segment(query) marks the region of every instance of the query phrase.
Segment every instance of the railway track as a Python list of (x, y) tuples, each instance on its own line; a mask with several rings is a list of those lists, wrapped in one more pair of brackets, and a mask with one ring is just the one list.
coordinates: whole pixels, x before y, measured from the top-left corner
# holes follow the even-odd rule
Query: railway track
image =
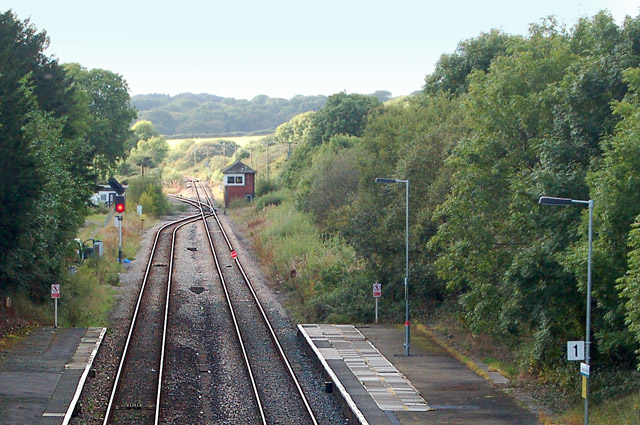
[[(254, 399), (263, 424), (285, 423), (298, 424), (318, 424), (314, 413), (284, 350), (278, 339), (276, 332), (229, 238), (225, 229), (217, 215), (210, 197), (205, 187), (195, 179), (192, 184), (197, 200), (211, 211), (216, 229), (211, 230), (206, 219), (204, 221), (211, 251), (214, 257), (231, 316), (234, 322), (235, 333), (240, 344), (254, 391)], [(221, 258), (232, 263), (232, 267), (222, 267)]]
[[(158, 423), (158, 408), (160, 396), (167, 325), (168, 310), (176, 232), (184, 226), (201, 219), (201, 215), (194, 215), (170, 222), (160, 228), (156, 234), (132, 318), (131, 323), (107, 406), (103, 424), (116, 423)], [(149, 289), (152, 284), (160, 288)]]
[[(234, 248), (204, 185), (193, 179), (192, 184), (195, 198), (171, 197), (196, 208), (198, 212), (166, 224), (157, 231), (108, 403), (103, 425), (119, 423), (135, 424), (182, 423), (186, 420), (195, 422), (264, 424), (319, 424), (265, 310), (239, 259), (230, 257)], [(193, 240), (196, 228), (203, 228), (205, 238), (197, 266), (206, 269), (208, 283), (201, 289), (223, 294), (225, 307), (213, 309), (202, 307), (196, 320), (201, 328), (199, 336), (193, 336), (196, 353), (186, 355), (178, 351), (176, 339), (185, 339), (176, 328), (185, 324), (172, 324), (178, 314), (178, 307), (172, 307), (172, 284), (177, 233), (191, 223), (189, 240)], [(184, 368), (194, 363), (200, 372), (184, 375)], [(204, 265), (206, 252), (210, 252), (207, 261), (215, 266)]]

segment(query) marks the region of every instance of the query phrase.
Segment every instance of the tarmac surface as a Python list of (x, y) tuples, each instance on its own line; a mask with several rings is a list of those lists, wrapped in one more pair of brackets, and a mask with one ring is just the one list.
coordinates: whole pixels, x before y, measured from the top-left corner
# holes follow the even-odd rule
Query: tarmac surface
[(0, 425), (32, 425), (36, 424), (51, 425), (66, 424), (70, 419), (98, 348), (106, 330), (102, 328), (49, 328), (40, 328), (10, 348), (0, 351)]
[(428, 337), (416, 333), (412, 333), (410, 357), (404, 355), (404, 331), (401, 327), (382, 325), (354, 327), (350, 325), (299, 325), (300, 334), (334, 386), (335, 390), (344, 401), (345, 410), (350, 410), (353, 423), (376, 425), (416, 425), (421, 424), (450, 425), (537, 425), (537, 416), (517, 404), (514, 400), (496, 387), (509, 382), (495, 373), (493, 383), (480, 376), (454, 358)]

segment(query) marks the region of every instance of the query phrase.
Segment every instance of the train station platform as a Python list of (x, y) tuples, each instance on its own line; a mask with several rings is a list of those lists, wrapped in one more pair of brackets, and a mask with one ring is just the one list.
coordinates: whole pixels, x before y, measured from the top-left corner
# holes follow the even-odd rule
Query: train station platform
[(58, 328), (44, 327), (39, 328), (23, 340), (11, 347), (0, 351), (0, 425), (31, 425), (36, 424), (51, 425), (66, 424), (70, 420), (100, 344), (107, 328)]
[(515, 400), (498, 389), (495, 385), (506, 382), (498, 378), (493, 383), (478, 375), (454, 358), (427, 336), (414, 332), (411, 337), (411, 354), (408, 358), (404, 354), (404, 328), (387, 325), (356, 326), (348, 325), (307, 324), (298, 325), (299, 335), (322, 370), (328, 383), (338, 395), (352, 423), (364, 425), (416, 425), (420, 424), (528, 425), (538, 424), (536, 416), (519, 405)]

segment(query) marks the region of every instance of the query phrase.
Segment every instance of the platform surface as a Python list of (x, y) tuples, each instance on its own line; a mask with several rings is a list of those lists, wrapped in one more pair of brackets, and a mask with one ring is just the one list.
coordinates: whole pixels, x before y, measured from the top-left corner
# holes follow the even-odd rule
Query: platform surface
[(92, 362), (105, 332), (105, 328), (39, 328), (23, 340), (8, 349), (0, 351), (0, 425), (32, 425), (36, 424), (53, 425), (67, 423), (71, 416), (72, 411), (82, 386), (86, 379)]
[(356, 327), (349, 325), (310, 324), (299, 326), (302, 337), (308, 344), (333, 381), (337, 392), (344, 391), (346, 402), (354, 412), (356, 423), (375, 425), (457, 424), (494, 425), (534, 425), (538, 423), (535, 415), (520, 407), (514, 400), (452, 357), (426, 336), (412, 335), (410, 357), (404, 356), (404, 330), (400, 327), (381, 325)]

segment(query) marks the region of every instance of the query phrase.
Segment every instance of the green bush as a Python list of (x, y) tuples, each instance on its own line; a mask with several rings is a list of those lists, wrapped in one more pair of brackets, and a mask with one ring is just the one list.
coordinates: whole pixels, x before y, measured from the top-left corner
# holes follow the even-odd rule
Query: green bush
[(162, 183), (159, 175), (132, 178), (127, 189), (127, 203), (130, 205), (138, 204), (143, 206), (143, 213), (156, 217), (166, 214), (170, 212), (170, 206), (166, 198), (163, 193)]
[(277, 206), (287, 199), (286, 194), (281, 191), (276, 192), (271, 192), (264, 195), (256, 199), (256, 208), (258, 211), (269, 205)]
[(101, 279), (117, 283), (117, 274), (112, 268), (118, 267), (117, 263), (103, 259), (97, 259), (86, 263), (77, 269), (76, 273), (70, 276), (69, 280), (61, 286), (62, 297), (59, 302), (60, 323), (64, 326), (79, 326), (83, 327), (108, 325), (108, 314), (112, 307), (114, 290), (109, 286), (101, 284)]
[(229, 209), (234, 209), (246, 207), (249, 203), (246, 198), (236, 198), (229, 203)]
[(256, 197), (260, 197), (265, 195), (268, 193), (278, 190), (278, 187), (274, 180), (260, 178), (256, 180), (255, 193)]

